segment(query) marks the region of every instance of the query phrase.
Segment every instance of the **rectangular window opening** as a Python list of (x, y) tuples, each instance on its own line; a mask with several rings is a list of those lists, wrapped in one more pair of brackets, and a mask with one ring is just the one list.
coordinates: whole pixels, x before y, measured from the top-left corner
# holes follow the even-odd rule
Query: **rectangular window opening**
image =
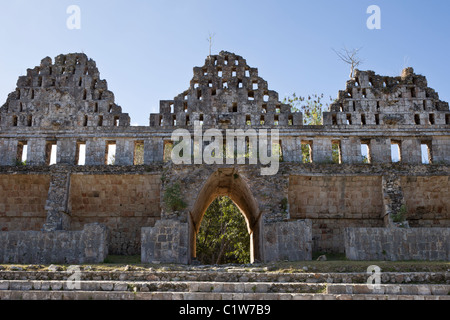
[(432, 156), (431, 141), (422, 141), (421, 144), (421, 156), (422, 164), (431, 164), (432, 162)]
[(434, 125), (435, 123), (435, 118), (434, 114), (429, 114), (429, 123), (430, 125)]
[(376, 125), (380, 125), (380, 119), (379, 114), (375, 114), (375, 121)]
[(414, 116), (414, 120), (416, 125), (420, 125), (420, 116), (419, 114), (415, 114)]
[(338, 124), (337, 121), (337, 116), (338, 115), (334, 114), (332, 116), (332, 125), (337, 125)]
[(26, 165), (27, 155), (28, 148), (27, 143), (27, 141), (19, 141), (18, 144), (17, 151), (16, 164), (19, 165)]
[(446, 114), (445, 119), (445, 121), (446, 125), (450, 125), (450, 114)]
[(251, 116), (250, 115), (246, 115), (246, 125), (249, 126), (251, 125)]
[(401, 142), (397, 140), (392, 140), (391, 143), (391, 161), (394, 163), (401, 162)]
[(292, 126), (293, 124), (293, 117), (294, 116), (290, 115), (288, 117), (288, 126)]
[(352, 125), (352, 118), (351, 114), (347, 114), (346, 117), (346, 124), (348, 125)]
[(337, 164), (341, 164), (342, 163), (341, 144), (340, 140), (333, 140), (332, 143), (332, 162)]
[(144, 163), (144, 141), (135, 141), (134, 148), (134, 162), (133, 160), (134, 165), (143, 165)]
[(86, 153), (86, 144), (87, 143), (79, 141), (81, 142), (77, 142), (76, 157), (76, 165), (81, 165), (79, 166), (85, 165)]
[(365, 114), (361, 114), (361, 125), (366, 125), (366, 119)]
[(368, 164), (372, 163), (371, 151), (370, 146), (370, 140), (361, 140), (361, 152), (362, 162), (366, 164)]
[(302, 162), (305, 163), (312, 163), (313, 161), (312, 154), (312, 150), (313, 146), (312, 145), (312, 141), (303, 141), (301, 142), (302, 158)]
[(119, 126), (120, 122), (119, 120), (119, 116), (115, 116), (114, 118), (114, 122), (113, 125), (115, 126)]
[(107, 141), (106, 144), (105, 161), (105, 165), (115, 165), (116, 159), (116, 141)]
[(173, 147), (173, 141), (167, 140), (165, 141), (164, 142), (164, 147), (163, 160), (164, 162), (168, 162), (171, 161), (171, 155)]
[(48, 165), (53, 165), (57, 163), (57, 142), (55, 141), (47, 141), (46, 146), (46, 152), (45, 157), (47, 166)]

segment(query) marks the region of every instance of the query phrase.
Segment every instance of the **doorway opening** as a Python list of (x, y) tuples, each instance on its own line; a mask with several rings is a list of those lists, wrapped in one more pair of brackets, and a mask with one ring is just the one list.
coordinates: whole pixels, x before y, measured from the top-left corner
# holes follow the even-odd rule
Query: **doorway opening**
[[(203, 253), (197, 249), (198, 241), (203, 235), (197, 236), (208, 223), (208, 215), (212, 215), (212, 220), (219, 219), (213, 223), (219, 223), (223, 211), (226, 216), (232, 216), (234, 220), (232, 222), (228, 221), (228, 226), (235, 225), (239, 225), (240, 233), (248, 233), (248, 240), (238, 242), (246, 248), (249, 247), (249, 262), (262, 261), (261, 243), (262, 213), (259, 208), (258, 204), (251, 191), (246, 177), (242, 176), (238, 171), (232, 168), (221, 168), (209, 176), (199, 193), (190, 213), (189, 226), (189, 249), (190, 261), (199, 261), (196, 253)], [(223, 237), (224, 241), (227, 241), (231, 229), (228, 228)], [(224, 263), (222, 258), (218, 260), (219, 255), (216, 255), (216, 262)], [(226, 212), (231, 209), (234, 212)], [(215, 237), (219, 237), (217, 233)]]
[(219, 196), (210, 204), (203, 217), (200, 229), (196, 237), (196, 241), (197, 259), (200, 263), (208, 265), (221, 264), (245, 264), (250, 263), (250, 236), (245, 218), (238, 208), (228, 196)]

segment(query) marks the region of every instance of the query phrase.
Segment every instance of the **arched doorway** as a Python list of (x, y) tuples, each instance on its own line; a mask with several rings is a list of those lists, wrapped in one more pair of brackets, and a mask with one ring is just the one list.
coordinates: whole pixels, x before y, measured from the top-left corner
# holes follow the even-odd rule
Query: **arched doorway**
[(191, 258), (196, 258), (196, 236), (199, 231), (203, 217), (207, 209), (213, 201), (215, 199), (220, 196), (228, 196), (240, 210), (244, 217), (250, 237), (250, 261), (261, 260), (261, 214), (258, 205), (251, 192), (245, 180), (245, 177), (240, 175), (235, 168), (228, 168), (224, 169), (220, 169), (212, 174), (205, 183), (201, 189), (190, 213), (189, 226), (189, 254)]
[(204, 214), (199, 231), (196, 236), (196, 259), (202, 264), (212, 265), (229, 264), (246, 264), (250, 262), (250, 237), (244, 215), (229, 197), (225, 196), (219, 196), (213, 201)]

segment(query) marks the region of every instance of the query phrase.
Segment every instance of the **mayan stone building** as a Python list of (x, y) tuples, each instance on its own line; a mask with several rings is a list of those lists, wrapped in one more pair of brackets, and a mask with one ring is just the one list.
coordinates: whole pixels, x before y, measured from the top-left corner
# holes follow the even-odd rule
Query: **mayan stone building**
[[(206, 209), (215, 198), (222, 195), (229, 196), (245, 216), (251, 240), (251, 261), (310, 260), (313, 252), (345, 253), (350, 260), (450, 260), (450, 108), (427, 83), (427, 79), (407, 67), (399, 77), (380, 76), (371, 71), (357, 71), (323, 117), (323, 126), (305, 126), (301, 112), (293, 112), (242, 57), (228, 52), (206, 58), (204, 66), (194, 68), (194, 75), (187, 90), (170, 100), (161, 100), (159, 113), (150, 115), (149, 126), (130, 126), (130, 118), (115, 101), (93, 60), (81, 53), (42, 59), (41, 64), (19, 78), (16, 91), (10, 93), (0, 111), (0, 263), (69, 263), (102, 262), (107, 254), (126, 255), (140, 254), (143, 262), (165, 262), (190, 263), (196, 256), (196, 236)], [(169, 153), (175, 144), (171, 134), (178, 128), (192, 134), (192, 146), (202, 149), (208, 142), (194, 137), (199, 125), (201, 134), (212, 128), (226, 136), (226, 130), (266, 132), (276, 143), (267, 145), (270, 152), (276, 145), (282, 153), (276, 174), (264, 175), (261, 170), (267, 164), (244, 162), (174, 164)], [(165, 195), (176, 187), (184, 206), (175, 208), (166, 205)], [(391, 149), (398, 150), (399, 162), (391, 156)]]

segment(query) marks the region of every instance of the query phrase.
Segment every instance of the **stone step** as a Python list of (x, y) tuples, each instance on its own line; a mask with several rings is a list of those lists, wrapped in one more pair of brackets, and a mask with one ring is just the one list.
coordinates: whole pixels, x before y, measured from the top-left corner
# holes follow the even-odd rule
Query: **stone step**
[(422, 295), (420, 296), (431, 295), (450, 296), (450, 285), (430, 284), (381, 284), (377, 286), (373, 286), (365, 284), (329, 284), (327, 286), (326, 293), (331, 294), (359, 294), (398, 295)]
[(237, 300), (241, 301), (252, 300), (347, 300), (450, 300), (450, 296), (416, 295), (391, 295), (369, 294), (325, 294), (303, 293), (217, 293), (195, 292), (142, 292), (88, 291), (14, 291), (0, 291), (0, 300)]
[[(366, 273), (292, 273), (231, 271), (227, 272), (219, 271), (82, 271), (80, 274), (82, 280), (111, 281), (200, 281), (237, 282), (275, 282), (279, 283), (286, 282), (323, 283), (358, 283), (362, 284), (366, 283), (369, 275)], [(450, 284), (450, 272), (410, 272), (406, 273), (392, 272), (381, 272), (381, 283), (386, 284), (403, 284), (413, 283), (417, 284), (421, 283), (426, 284)], [(0, 280), (65, 280), (73, 274), (62, 271), (53, 272), (49, 271), (0, 271)]]
[[(142, 292), (206, 292), (213, 293), (217, 292), (228, 293), (323, 293), (326, 289), (326, 284), (290, 283), (239, 282), (217, 282), (175, 281), (151, 281), (141, 282), (137, 281), (133, 282), (127, 281), (79, 281), (79, 290), (84, 291), (119, 291)], [(71, 281), (49, 280), (2, 280), (0, 283), (0, 291), (4, 291), (8, 290), (15, 291), (65, 291), (73, 289)]]
[[(78, 281), (79, 286), (77, 289), (81, 291), (118, 291), (141, 292), (194, 292), (217, 293), (315, 293), (340, 294), (354, 294), (403, 295), (450, 295), (450, 285), (438, 284), (381, 284), (378, 286), (372, 286), (365, 284), (329, 284), (323, 283), (315, 284), (296, 282), (289, 283), (251, 282), (224, 282), (170, 281), (93, 281)], [(0, 291), (67, 291), (72, 289), (73, 282), (55, 280), (2, 280), (0, 283)]]

